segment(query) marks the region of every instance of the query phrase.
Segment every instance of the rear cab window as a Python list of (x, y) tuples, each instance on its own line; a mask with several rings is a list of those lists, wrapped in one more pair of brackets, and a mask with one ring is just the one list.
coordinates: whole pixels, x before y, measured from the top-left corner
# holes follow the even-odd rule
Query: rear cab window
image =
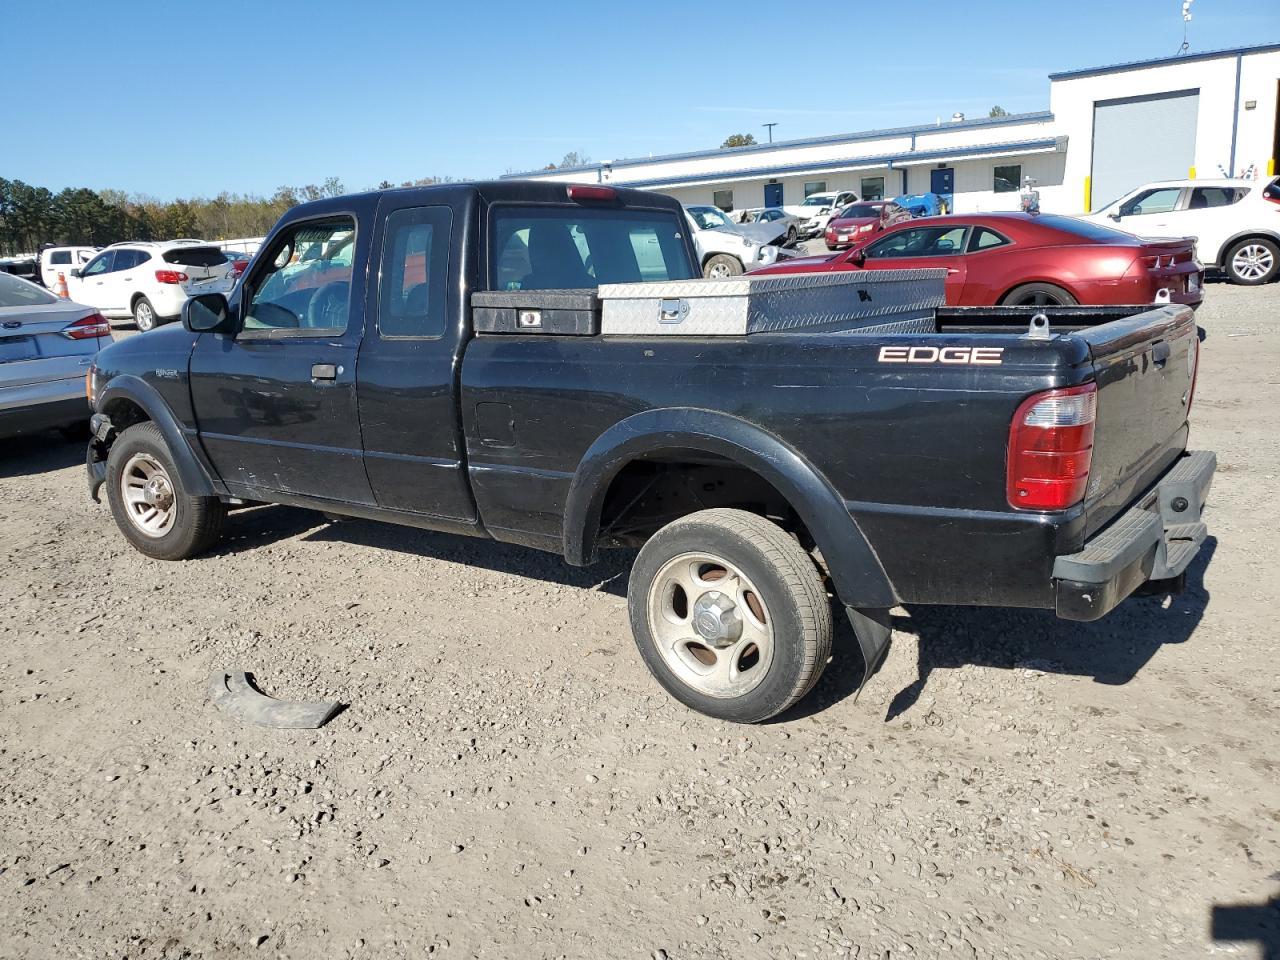
[(495, 290), (590, 289), (602, 284), (693, 279), (697, 275), (685, 246), (682, 217), (675, 210), (664, 210), (497, 204), (490, 209), (490, 288)]

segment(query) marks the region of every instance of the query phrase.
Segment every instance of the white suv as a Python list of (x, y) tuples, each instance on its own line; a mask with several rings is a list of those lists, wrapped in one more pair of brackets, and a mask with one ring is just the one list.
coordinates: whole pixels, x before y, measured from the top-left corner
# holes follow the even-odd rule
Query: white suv
[(1257, 285), (1269, 282), (1280, 274), (1280, 177), (1261, 180), (1231, 179), (1207, 179), (1164, 181), (1144, 185), (1084, 219), (1150, 238), (1195, 237), (1199, 259), (1207, 266), (1219, 268), (1236, 284)]
[(210, 292), (229, 293), (234, 283), (233, 267), (224, 253), (215, 245), (197, 240), (176, 240), (165, 242), (128, 242), (110, 245), (81, 269), (73, 269), (68, 280), (70, 299), (93, 306), (107, 317), (132, 317), (140, 331), (148, 331), (158, 324), (179, 318), (183, 304), (189, 296)]

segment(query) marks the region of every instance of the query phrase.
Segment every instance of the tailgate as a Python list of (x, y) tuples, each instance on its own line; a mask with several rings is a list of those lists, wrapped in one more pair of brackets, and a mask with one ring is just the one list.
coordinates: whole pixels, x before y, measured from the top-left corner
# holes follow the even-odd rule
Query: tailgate
[(1185, 306), (1165, 306), (1073, 334), (1088, 343), (1098, 386), (1096, 431), (1086, 504), (1086, 537), (1108, 523), (1168, 468), (1187, 445), (1187, 413), (1191, 399), (1199, 342), (1193, 312)]

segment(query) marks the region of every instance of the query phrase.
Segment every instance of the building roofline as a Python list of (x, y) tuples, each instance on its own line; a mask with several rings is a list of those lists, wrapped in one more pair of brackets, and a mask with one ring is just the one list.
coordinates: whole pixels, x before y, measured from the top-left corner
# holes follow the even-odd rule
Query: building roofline
[(1065, 144), (1066, 136), (1050, 138), (956, 147), (929, 151), (902, 152), (877, 156), (858, 157), (738, 170), (722, 170), (623, 182), (612, 181), (613, 185), (637, 189), (685, 186), (758, 177), (781, 177), (833, 170), (845, 167), (864, 168), (891, 167), (895, 164), (914, 164), (974, 155), (1020, 155), (1032, 152), (1045, 152), (1061, 149)]
[(1260, 53), (1280, 51), (1280, 43), (1267, 43), (1248, 46), (1215, 50), (1135, 61), (1123, 62), (1110, 65), (1058, 72), (1049, 74), (1050, 81), (1073, 79), (1123, 72), (1157, 66), (1224, 58)]
[(504, 175), (501, 179), (510, 179), (602, 170), (607, 167), (613, 169), (657, 163), (781, 150), (830, 144), (847, 143), (956, 130), (1053, 121), (1054, 115), (1049, 111), (1038, 111), (995, 117), (987, 117), (864, 131), (751, 145), (743, 147), (712, 149), (660, 155), (650, 157), (621, 159), (608, 162), (550, 169), (532, 170)]

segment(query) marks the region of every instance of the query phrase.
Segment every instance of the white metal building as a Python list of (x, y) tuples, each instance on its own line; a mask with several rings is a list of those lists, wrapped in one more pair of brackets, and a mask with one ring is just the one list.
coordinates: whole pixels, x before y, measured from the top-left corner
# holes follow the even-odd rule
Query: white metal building
[(1192, 176), (1265, 175), (1275, 171), (1280, 148), (1280, 42), (1050, 75), (1049, 111), (878, 130), (741, 147), (614, 161), (510, 176), (569, 182), (605, 182), (660, 191), (688, 203), (715, 204), (727, 210), (798, 203), (813, 192), (850, 189), (869, 199), (930, 191), (951, 197), (952, 210), (964, 212), (1017, 209), (1023, 177), (1037, 179), (1044, 210), (1072, 214), (1101, 207), (1130, 188), (1150, 180)]

